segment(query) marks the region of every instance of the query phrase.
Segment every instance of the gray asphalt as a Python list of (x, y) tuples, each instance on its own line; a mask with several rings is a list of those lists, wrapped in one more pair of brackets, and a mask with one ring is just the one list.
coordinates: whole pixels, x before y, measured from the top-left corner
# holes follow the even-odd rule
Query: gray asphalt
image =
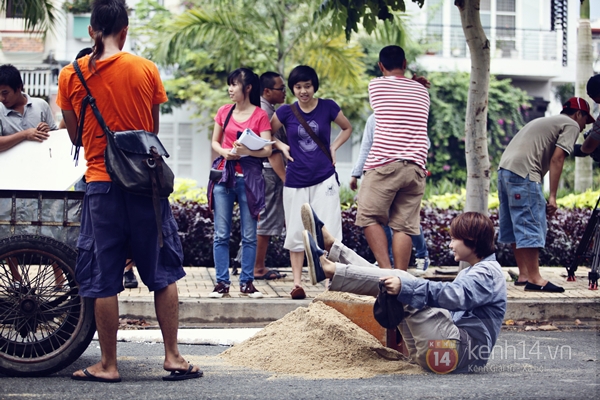
[(485, 370), (477, 373), (456, 375), (438, 375), (431, 373), (413, 376), (380, 376), (368, 379), (348, 380), (311, 380), (295, 377), (279, 377), (269, 373), (230, 366), (216, 357), (227, 347), (215, 346), (181, 345), (180, 350), (191, 362), (200, 364), (206, 375), (200, 379), (177, 382), (164, 382), (159, 378), (166, 374), (161, 368), (163, 345), (146, 343), (119, 343), (119, 364), (123, 383), (105, 384), (72, 381), (69, 377), (72, 371), (96, 363), (99, 355), (98, 342), (93, 341), (82, 357), (63, 371), (45, 378), (12, 378), (0, 376), (0, 399), (40, 398), (47, 399), (294, 399), (476, 399), (484, 398), (503, 399), (600, 399), (600, 336), (598, 330), (581, 330), (550, 332), (534, 331), (526, 332), (502, 331), (497, 345), (504, 350), (502, 357), (498, 349)]

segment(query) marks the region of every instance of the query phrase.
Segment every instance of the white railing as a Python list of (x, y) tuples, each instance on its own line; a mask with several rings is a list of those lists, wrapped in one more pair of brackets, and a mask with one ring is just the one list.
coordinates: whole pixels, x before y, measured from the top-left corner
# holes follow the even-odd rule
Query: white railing
[[(562, 44), (560, 40), (562, 34), (557, 31), (529, 30), (517, 29), (488, 29), (487, 36), (490, 41), (491, 51), (491, 57), (495, 59), (511, 59), (545, 61), (551, 61), (562, 60)], [(470, 55), (462, 27), (456, 26), (438, 25), (440, 26), (428, 26), (425, 39), (429, 48), (426, 53), (446, 57), (464, 58)]]
[(29, 69), (21, 67), (20, 70), (25, 91), (32, 97), (48, 97), (51, 93), (51, 87), (56, 84), (53, 80), (53, 74), (51, 69)]

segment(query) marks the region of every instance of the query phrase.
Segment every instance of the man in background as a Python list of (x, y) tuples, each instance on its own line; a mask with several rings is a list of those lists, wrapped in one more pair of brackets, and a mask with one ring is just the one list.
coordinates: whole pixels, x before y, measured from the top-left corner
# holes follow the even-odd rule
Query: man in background
[(408, 270), (412, 244), (411, 235), (420, 235), (420, 206), (425, 187), (427, 154), (428, 149), (427, 125), (430, 102), (428, 91), (419, 81), (405, 77), (406, 61), (404, 50), (398, 46), (386, 46), (379, 52), (379, 68), (384, 76), (372, 79), (369, 85), (369, 100), (375, 116), (375, 127), (373, 143), (364, 166), (364, 177), (358, 193), (358, 206), (356, 225), (363, 227), (367, 241), (380, 267), (388, 269), (392, 267), (388, 254), (386, 235), (383, 226), (389, 225), (393, 232), (392, 244), (395, 269)]
[[(266, 268), (265, 261), (271, 236), (278, 236), (282, 235), (284, 227), (283, 190), (283, 184), (285, 180), (285, 166), (282, 154), (278, 151), (273, 151), (272, 155), (263, 162), (263, 174), (265, 182), (265, 207), (260, 213), (257, 226), (257, 245), (254, 272), (255, 280), (272, 280), (282, 278), (286, 276), (275, 269)], [(286, 92), (286, 87), (280, 74), (268, 71), (260, 76), (261, 92), (261, 108), (266, 111), (270, 119), (275, 111), (275, 106), (285, 102)], [(284, 128), (274, 133), (275, 137), (287, 143)]]
[[(524, 290), (529, 291), (563, 293), (565, 288), (557, 286), (546, 280), (539, 274), (539, 249), (544, 248), (547, 230), (547, 215), (551, 216), (557, 210), (556, 195), (565, 157), (573, 151), (576, 140), (586, 124), (595, 122), (590, 113), (589, 104), (583, 98), (573, 97), (563, 104), (561, 115), (535, 119), (524, 126), (509, 143), (500, 160), (498, 171), (498, 192), (500, 204), (499, 217), (499, 243), (511, 243), (520, 275), (514, 285), (524, 286)], [(550, 172), (550, 191), (547, 203), (544, 196), (542, 182), (544, 175)]]
[(0, 66), (0, 152), (11, 148), (26, 140), (31, 141), (42, 142), (49, 137), (48, 131), (57, 129), (50, 106), (43, 99), (33, 98), (23, 91), (23, 82), (20, 73), (16, 67), (8, 64)]

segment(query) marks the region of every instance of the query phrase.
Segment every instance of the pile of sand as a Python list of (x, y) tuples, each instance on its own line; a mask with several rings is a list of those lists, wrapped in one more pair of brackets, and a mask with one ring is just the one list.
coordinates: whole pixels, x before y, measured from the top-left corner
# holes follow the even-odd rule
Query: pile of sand
[(409, 363), (401, 353), (383, 346), (377, 339), (352, 322), (345, 316), (321, 302), (314, 302), (307, 308), (299, 308), (267, 326), (253, 337), (235, 346), (221, 354), (224, 359), (235, 365), (265, 370), (281, 374), (289, 374), (315, 379), (349, 379), (366, 378), (381, 374), (413, 374), (422, 373), (422, 369), (418, 366)]
[(375, 297), (369, 296), (350, 294), (352, 293), (333, 291), (328, 290), (319, 294), (314, 298), (313, 303), (320, 300), (327, 301), (325, 300), (338, 301), (368, 303), (374, 304)]

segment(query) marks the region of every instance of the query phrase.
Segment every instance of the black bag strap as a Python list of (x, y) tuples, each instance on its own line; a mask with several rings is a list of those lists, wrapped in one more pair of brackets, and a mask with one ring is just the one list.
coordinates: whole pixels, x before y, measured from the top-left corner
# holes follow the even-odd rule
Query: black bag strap
[[(77, 162), (80, 147), (82, 143), (83, 125), (87, 104), (91, 107), (96, 118), (105, 135), (114, 137), (113, 133), (107, 126), (96, 104), (96, 100), (92, 95), (86, 83), (76, 59), (73, 64), (76, 73), (87, 93), (82, 102), (80, 114), (80, 119), (77, 130), (75, 158)], [(163, 248), (163, 239), (162, 224), (161, 207), (158, 192), (157, 173), (160, 180), (162, 177), (162, 163), (161, 158), (154, 147), (151, 147), (151, 155), (152, 163), (146, 162), (147, 166), (149, 167), (153, 193), (152, 197), (156, 223), (159, 247)]]
[(228, 113), (224, 122), (222, 129), (222, 135), (220, 143), (222, 145), (225, 135), (225, 129), (229, 122), (233, 112), (236, 107), (236, 104), (234, 104)]
[(95, 98), (92, 95), (87, 85), (84, 77), (76, 59), (72, 64), (77, 75), (87, 93), (82, 102), (80, 112), (75, 145), (76, 147), (74, 159), (78, 163), (79, 150), (82, 145), (82, 139), (86, 110), (88, 105), (90, 106), (100, 126), (105, 134), (112, 134), (112, 131), (107, 126), (97, 106)]
[(305, 120), (294, 103), (294, 104), (289, 105), (293, 113), (304, 128), (311, 138), (320, 148), (327, 157), (333, 165), (333, 160), (330, 151), (314, 132)]
[(228, 113), (228, 115), (227, 115), (223, 125), (223, 139), (225, 135), (225, 129), (229, 122), (233, 112), (235, 110), (236, 106), (236, 104), (234, 104)]

